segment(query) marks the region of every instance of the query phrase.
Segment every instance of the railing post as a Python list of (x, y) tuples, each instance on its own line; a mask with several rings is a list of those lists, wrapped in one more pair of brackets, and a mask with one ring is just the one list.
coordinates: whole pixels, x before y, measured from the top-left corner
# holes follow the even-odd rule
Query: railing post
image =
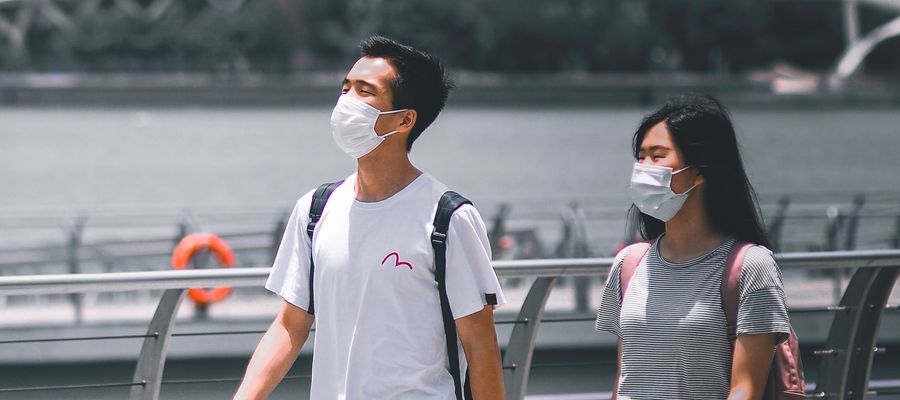
[[(190, 262), (190, 269), (205, 269), (210, 268), (210, 264), (212, 259), (211, 252), (208, 248), (202, 248), (196, 251), (191, 257)], [(205, 320), (209, 319), (209, 308), (210, 304), (203, 304), (194, 302), (194, 320)]]
[(518, 314), (517, 321), (512, 331), (503, 360), (503, 368), (504, 382), (507, 398), (513, 400), (522, 400), (525, 395), (531, 367), (536, 338), (542, 319), (547, 299), (552, 289), (556, 277), (538, 277), (533, 284)]
[(488, 233), (489, 241), (493, 254), (497, 255), (501, 253), (500, 244), (501, 240), (506, 233), (506, 222), (510, 213), (510, 206), (506, 203), (501, 203), (498, 208), (498, 210), (492, 222), (492, 226)]
[(287, 221), (290, 217), (290, 212), (289, 211), (282, 213), (281, 217), (276, 221), (276, 224), (272, 232), (272, 241), (270, 247), (271, 260), (270, 265), (273, 265), (283, 236), (286, 228)]
[(190, 222), (188, 221), (188, 217), (185, 216), (179, 221), (176, 227), (176, 234), (173, 240), (173, 251), (181, 241), (181, 240), (191, 232)]
[(891, 248), (895, 249), (900, 248), (900, 215), (896, 216), (894, 234), (890, 242)]
[[(177, 247), (185, 237), (199, 230), (200, 225), (194, 215), (187, 212), (178, 224), (174, 247)], [(192, 255), (190, 262), (190, 268), (194, 269), (203, 268), (208, 268), (210, 261), (210, 253), (208, 249), (202, 248)], [(208, 319), (208, 305), (195, 303), (194, 318), (198, 320), (203, 320)]]
[[(838, 207), (834, 206), (829, 206), (826, 211), (826, 216), (827, 220), (826, 224), (825, 251), (834, 251), (838, 250), (839, 236), (843, 223), (843, 217)], [(831, 270), (832, 280), (832, 297), (834, 302), (838, 302), (841, 298), (841, 285), (842, 271), (838, 269)]]
[(860, 216), (861, 212), (866, 200), (864, 195), (860, 194), (853, 199), (853, 209), (847, 219), (848, 221), (846, 229), (843, 247), (843, 250), (855, 250)]
[[(85, 217), (78, 217), (74, 222), (69, 231), (69, 237), (67, 245), (67, 260), (68, 272), (72, 274), (76, 274), (80, 273), (80, 256), (79, 251), (82, 243), (85, 221)], [(70, 293), (69, 297), (75, 313), (75, 320), (76, 324), (80, 324), (83, 320), (83, 294), (79, 293)]]
[[(576, 232), (575, 239), (575, 256), (579, 258), (587, 258), (592, 256), (589, 245), (587, 236), (586, 217), (583, 209), (574, 201), (571, 204), (575, 218), (575, 226)], [(589, 297), (591, 286), (591, 278), (586, 276), (574, 277), (575, 287), (576, 310), (580, 312), (587, 312), (590, 306), (589, 301)]]
[(781, 238), (785, 223), (787, 209), (790, 207), (790, 197), (785, 195), (780, 198), (778, 202), (778, 207), (771, 221), (768, 225), (769, 228), (768, 233), (773, 247), (772, 251), (781, 252)]
[(867, 390), (879, 324), (887, 302), (900, 270), (900, 266), (875, 268), (859, 268), (854, 274), (839, 304), (845, 309), (835, 315), (831, 326), (826, 349), (827, 354), (820, 364), (816, 385), (816, 392), (823, 393), (829, 398), (844, 399), (862, 399)]
[(839, 207), (831, 205), (826, 210), (826, 221), (825, 240), (824, 251), (834, 251), (838, 250), (839, 236), (843, 220)]
[[(590, 256), (590, 250), (587, 241), (587, 232), (584, 213), (576, 201), (572, 201), (562, 214), (563, 226), (563, 239), (557, 249), (557, 256), (564, 258), (584, 258)], [(573, 277), (573, 285), (575, 305), (575, 310), (581, 312), (588, 311), (589, 305), (590, 277)]]
[(182, 300), (185, 289), (169, 289), (164, 291), (147, 331), (148, 337), (145, 338), (135, 370), (134, 381), (144, 383), (140, 386), (134, 386), (131, 391), (130, 400), (158, 400), (168, 344), (175, 322), (177, 311)]

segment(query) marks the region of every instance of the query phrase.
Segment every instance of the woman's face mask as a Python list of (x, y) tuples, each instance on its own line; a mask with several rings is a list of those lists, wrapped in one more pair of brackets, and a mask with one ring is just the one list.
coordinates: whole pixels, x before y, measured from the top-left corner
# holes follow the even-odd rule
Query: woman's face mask
[(395, 134), (397, 130), (392, 131), (379, 136), (374, 129), (379, 115), (390, 114), (405, 111), (404, 109), (383, 112), (364, 102), (349, 95), (344, 94), (339, 97), (331, 117), (331, 122), (333, 137), (338, 147), (347, 154), (357, 159), (364, 156), (374, 150), (388, 137)]
[(673, 172), (672, 168), (635, 163), (628, 191), (633, 202), (642, 213), (649, 215), (664, 222), (671, 220), (679, 211), (688, 197), (688, 193), (694, 188), (696, 184), (683, 193), (675, 194), (671, 188), (672, 176), (691, 167), (686, 167)]

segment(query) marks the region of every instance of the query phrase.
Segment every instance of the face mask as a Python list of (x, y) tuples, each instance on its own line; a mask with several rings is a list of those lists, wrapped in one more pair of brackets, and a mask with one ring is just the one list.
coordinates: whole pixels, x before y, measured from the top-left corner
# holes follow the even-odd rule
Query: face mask
[(389, 136), (395, 134), (396, 130), (388, 132), (381, 136), (376, 133), (374, 127), (379, 115), (396, 113), (406, 111), (406, 109), (382, 112), (376, 108), (360, 100), (348, 95), (340, 95), (331, 117), (331, 122), (333, 137), (338, 147), (352, 157), (359, 158), (371, 152)]
[(642, 213), (649, 215), (664, 222), (668, 221), (675, 216), (687, 199), (689, 193), (696, 185), (681, 194), (675, 194), (670, 187), (672, 176), (691, 167), (686, 167), (674, 172), (671, 168), (635, 163), (628, 191), (634, 203)]

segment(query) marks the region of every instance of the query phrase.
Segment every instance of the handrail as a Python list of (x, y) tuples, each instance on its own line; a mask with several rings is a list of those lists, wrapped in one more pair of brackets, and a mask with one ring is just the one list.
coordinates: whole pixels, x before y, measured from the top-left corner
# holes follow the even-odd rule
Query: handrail
[[(879, 351), (875, 342), (879, 322), (887, 306), (887, 299), (900, 272), (900, 250), (874, 250), (776, 254), (775, 258), (782, 269), (805, 270), (832, 268), (857, 268), (839, 304), (829, 310), (835, 312), (826, 347), (820, 355), (826, 357), (820, 365), (816, 393), (826, 393), (828, 398), (844, 399), (867, 390), (873, 355)], [(200, 269), (192, 270), (13, 276), (0, 276), (0, 296), (34, 294), (66, 294), (157, 289), (166, 289), (145, 335), (133, 335), (145, 339), (132, 382), (141, 383), (132, 387), (131, 399), (154, 400), (158, 398), (166, 356), (166, 345), (171, 336), (179, 303), (186, 288), (222, 286), (258, 286), (264, 284), (270, 268), (235, 268), (231, 269)], [(541, 322), (559, 322), (541, 318), (555, 279), (563, 276), (606, 275), (614, 260), (610, 258), (586, 258), (582, 259), (562, 259), (497, 261), (492, 264), (499, 277), (537, 277), (514, 321), (503, 362), (503, 371), (507, 393), (511, 399), (524, 399), (530, 369), (540, 366), (553, 366), (532, 363), (535, 341)], [(9, 340), (7, 345), (26, 341)]]
[[(270, 268), (230, 268), (226, 269), (175, 270), (73, 274), (63, 274), (0, 276), (0, 295), (51, 294), (101, 292), (198, 287), (228, 286), (241, 287), (262, 285), (269, 274)], [(847, 268), (873, 268), (900, 265), (900, 250), (867, 250), (861, 251), (807, 252), (776, 254), (775, 259), (782, 270), (801, 270)], [(498, 277), (556, 277), (607, 274), (614, 258), (600, 258), (523, 260), (494, 261), (493, 265)]]
[(263, 284), (269, 273), (270, 268), (225, 268), (219, 269), (177, 270), (125, 272), (74, 274), (58, 274), (19, 276), (0, 276), (0, 295), (62, 294), (67, 293), (113, 292), (137, 290), (172, 289), (195, 287), (234, 286), (232, 287), (258, 286)]

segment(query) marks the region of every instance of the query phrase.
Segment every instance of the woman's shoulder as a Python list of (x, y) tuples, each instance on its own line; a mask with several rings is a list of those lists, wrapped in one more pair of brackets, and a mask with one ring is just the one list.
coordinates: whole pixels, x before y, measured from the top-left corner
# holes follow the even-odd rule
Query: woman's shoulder
[(762, 245), (751, 244), (744, 257), (743, 264), (744, 267), (767, 269), (778, 269), (777, 264), (774, 258), (774, 253), (766, 247)]
[(626, 257), (633, 252), (638, 251), (644, 252), (652, 246), (652, 241), (639, 241), (628, 245), (623, 248), (616, 254), (615, 259), (616, 263), (620, 263)]
[(758, 245), (753, 245), (747, 251), (744, 258), (741, 273), (741, 279), (742, 285), (745, 289), (750, 291), (765, 287), (782, 287), (782, 279), (780, 270), (774, 258), (772, 251), (764, 246)]
[(626, 246), (619, 251), (614, 258), (612, 266), (613, 270), (618, 270), (622, 265), (626, 257), (633, 253), (640, 252), (644, 253), (648, 251), (653, 242), (650, 241), (639, 241)]

